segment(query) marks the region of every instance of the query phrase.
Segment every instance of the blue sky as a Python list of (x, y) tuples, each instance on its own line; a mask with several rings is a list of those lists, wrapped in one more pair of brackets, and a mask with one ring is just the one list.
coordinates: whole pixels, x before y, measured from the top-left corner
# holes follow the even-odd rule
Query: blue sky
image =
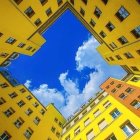
[(26, 85), (41, 102), (46, 106), (48, 103), (53, 102), (56, 106), (62, 113), (66, 118), (70, 115), (82, 104), (88, 100), (91, 96), (95, 96), (95, 93), (100, 90), (99, 85), (109, 77), (122, 78), (126, 74), (124, 70), (117, 66), (109, 66), (100, 56), (95, 49), (99, 44), (91, 35), (88, 31), (80, 22), (70, 11), (66, 11), (49, 29), (47, 29), (43, 36), (47, 41), (35, 55), (31, 57), (22, 55), (9, 66), (8, 69), (21, 83)]

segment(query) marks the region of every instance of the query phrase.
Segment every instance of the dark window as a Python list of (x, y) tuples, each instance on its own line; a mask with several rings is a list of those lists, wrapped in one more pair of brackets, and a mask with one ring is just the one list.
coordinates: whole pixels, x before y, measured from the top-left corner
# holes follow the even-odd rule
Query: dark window
[(116, 27), (110, 22), (108, 22), (106, 26), (109, 31), (111, 31)]
[(130, 94), (134, 91), (134, 89), (129, 87), (124, 91)]
[(117, 45), (113, 42), (109, 44), (112, 49), (118, 48), (117, 47)]
[(56, 117), (54, 120), (57, 124), (58, 120)]
[(100, 17), (102, 13), (100, 9), (97, 7), (96, 6), (94, 13), (97, 18), (99, 18)]
[(106, 37), (106, 35), (102, 30), (99, 34), (104, 38)]
[(137, 54), (139, 54), (140, 56), (140, 50), (136, 50)]
[(118, 91), (114, 88), (115, 89), (111, 90), (112, 93), (116, 93), (114, 92)]
[(118, 40), (122, 45), (128, 43), (128, 41), (124, 36), (120, 36), (122, 37), (118, 38)]
[(33, 106), (37, 108), (39, 105), (36, 101), (33, 105)]
[(129, 16), (129, 12), (122, 6), (117, 12), (115, 15), (117, 16), (120, 21), (122, 21), (128, 17)]
[(13, 110), (14, 109), (10, 107), (10, 108), (5, 111), (4, 114), (8, 117), (9, 117), (14, 113), (16, 112)]
[(113, 57), (109, 57), (111, 61), (114, 61), (114, 58)]
[(116, 136), (113, 134), (112, 134), (107, 138), (104, 140), (117, 140)]
[(37, 126), (40, 122), (40, 118), (39, 117), (35, 117), (34, 122)]
[(120, 98), (124, 100), (127, 96), (127, 95), (123, 93), (119, 95)]
[(51, 130), (53, 133), (55, 132), (56, 128), (54, 127), (52, 127)]
[(48, 1), (49, 0), (40, 0), (40, 2), (42, 5), (42, 6), (46, 4)]
[(21, 117), (17, 119), (14, 123), (14, 125), (18, 128), (20, 128), (24, 122), (24, 121)]
[(26, 9), (24, 13), (30, 18), (35, 14), (34, 10), (30, 7)]
[(95, 22), (92, 18), (90, 21), (90, 23), (92, 26), (93, 27), (97, 24)]
[(0, 57), (5, 58), (10, 54), (6, 53), (2, 53), (1, 52)]
[(0, 32), (0, 37), (4, 34)]
[(24, 136), (28, 139), (30, 139), (31, 135), (32, 137), (33, 131), (31, 128), (29, 128), (25, 131)]
[(26, 98), (29, 100), (33, 99), (32, 98), (31, 94), (30, 96), (29, 94)]
[(0, 97), (0, 105), (4, 104), (6, 102), (4, 98), (2, 97)]
[(109, 0), (102, 0), (102, 2), (106, 5), (108, 1)]
[(134, 58), (131, 53), (127, 52), (128, 53), (124, 53), (124, 55), (127, 59)]
[(6, 43), (10, 44), (14, 44), (16, 41), (17, 40), (11, 37), (9, 37), (6, 41)]
[(88, 0), (82, 0), (82, 1), (86, 6), (88, 1)]
[(18, 5), (24, 0), (14, 0), (17, 5), (18, 3)]
[(62, 0), (57, 0), (58, 6), (59, 6), (64, 2)]
[(24, 43), (20, 43), (18, 46), (20, 48), (22, 48), (26, 45)]
[(107, 87), (106, 85), (106, 89), (109, 89), (110, 88), (109, 84)]
[(33, 48), (30, 46), (29, 46), (25, 49), (29, 51)]
[(47, 16), (50, 16), (52, 13), (51, 7), (50, 9), (49, 7), (46, 11)]
[(25, 102), (22, 100), (17, 103), (19, 107), (21, 107), (25, 105)]
[(113, 110), (110, 114), (113, 118), (113, 119), (117, 118), (120, 114), (120, 111), (117, 109)]
[(17, 93), (14, 92), (8, 95), (12, 98), (14, 98), (18, 96)]
[(139, 71), (139, 69), (137, 67), (133, 66), (131, 66), (131, 69), (134, 71)]
[(58, 132), (56, 132), (56, 136), (59, 138), (60, 137), (60, 133)]
[(114, 81), (113, 81), (109, 84), (113, 85), (114, 83)]
[(34, 22), (36, 26), (38, 26), (42, 23), (40, 19), (39, 18)]
[(43, 116), (45, 114), (45, 110), (43, 109), (42, 108), (40, 112)]
[(140, 81), (140, 77), (133, 77), (131, 80), (131, 81), (136, 82)]
[(121, 55), (116, 55), (116, 57), (118, 60), (122, 60), (123, 59), (119, 56)]
[(10, 134), (6, 131), (4, 132), (0, 135), (0, 139), (3, 140), (10, 140), (11, 137)]
[(140, 107), (140, 101), (136, 100), (135, 100), (131, 102), (131, 107), (132, 105), (135, 109), (139, 109)]
[(75, 5), (74, 4), (74, 0), (70, 0), (71, 4)]
[(115, 87), (120, 88), (122, 87), (122, 84), (119, 84)]
[(80, 12), (83, 17), (85, 14), (85, 12), (81, 7)]
[(140, 4), (140, 0), (136, 0), (139, 4)]
[(27, 91), (23, 88), (19, 90), (21, 91), (19, 92), (23, 93)]
[(30, 115), (34, 112), (29, 108), (28, 108), (25, 113), (29, 116)]
[(33, 49), (32, 52), (35, 52), (36, 50), (37, 49)]
[(1, 83), (0, 86), (1, 88), (5, 88), (10, 86), (6, 83)]
[(137, 27), (130, 32), (137, 38), (140, 38), (140, 26)]

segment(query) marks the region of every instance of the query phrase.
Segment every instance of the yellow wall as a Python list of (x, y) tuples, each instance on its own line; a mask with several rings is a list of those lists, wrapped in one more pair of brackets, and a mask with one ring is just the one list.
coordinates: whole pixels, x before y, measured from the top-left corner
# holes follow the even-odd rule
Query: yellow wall
[[(0, 73), (0, 84), (1, 84), (6, 82), (9, 86), (5, 88), (1, 88), (0, 86), (0, 98), (2, 97), (6, 101), (4, 104), (0, 105), (0, 130), (0, 137), (4, 131), (7, 131), (11, 136), (11, 140), (18, 140), (16, 139), (24, 140), (26, 139), (24, 135), (24, 133), (29, 126), (34, 132), (30, 139), (33, 140), (37, 140), (42, 139), (40, 140), (45, 140), (50, 137), (52, 140), (56, 140), (59, 139), (56, 135), (57, 132), (61, 133), (62, 129), (62, 124), (60, 127), (59, 122), (64, 125), (65, 120), (64, 118), (54, 106), (53, 104), (48, 105), (46, 108), (35, 98), (31, 92), (26, 89), (23, 85), (19, 85), (14, 87), (11, 85), (9, 83)], [(21, 117), (24, 121), (23, 125), (19, 128), (17, 128), (14, 124), (15, 120), (19, 117)], [(14, 110), (16, 112), (9, 117), (7, 117), (3, 112), (7, 110), (11, 106)], [(33, 121), (36, 116), (37, 116), (40, 118), (40, 122), (37, 126)], [(33, 112), (30, 116), (26, 115), (25, 112), (29, 107)], [(25, 105), (21, 107), (20, 107), (16, 104), (21, 100), (25, 101)], [(12, 92), (16, 92), (18, 96), (14, 97), (16, 98), (12, 98), (8, 95), (11, 93), (14, 93)], [(51, 129), (53, 125), (56, 129), (54, 134), (51, 130)], [(28, 100), (26, 97), (29, 95), (33, 96), (31, 100)], [(38, 107), (34, 107), (33, 104), (33, 103), (37, 102), (39, 105)], [(21, 93), (20, 91), (23, 87), (26, 91), (27, 92)], [(42, 108), (45, 112), (45, 113), (43, 116), (40, 112)], [(58, 121), (57, 123), (53, 120), (57, 117)]]
[[(114, 133), (117, 139), (120, 140), (125, 140), (127, 137), (120, 127), (124, 122), (128, 120), (139, 130), (140, 126), (140, 124), (136, 122), (140, 122), (140, 118), (138, 117), (134, 114), (128, 109), (112, 97), (109, 95), (103, 99), (92, 109), (86, 114), (76, 123), (63, 134), (62, 139), (63, 140), (70, 134), (71, 139), (74, 140), (78, 140), (82, 139), (83, 140), (87, 140), (86, 135), (92, 128), (95, 136), (94, 139), (95, 140), (103, 140), (108, 137), (111, 133)], [(111, 111), (117, 108), (121, 114), (121, 115), (115, 119), (114, 120), (110, 114)], [(102, 119), (104, 119), (106, 120), (108, 125), (102, 130), (99, 129), (98, 124)], [(140, 132), (138, 131), (131, 137), (130, 138), (131, 140), (135, 140), (139, 139), (140, 135)], [(95, 118), (93, 114), (98, 108), (101, 112), (101, 114)], [(74, 131), (79, 125), (80, 127), (80, 132), (78, 135), (74, 136)], [(111, 105), (107, 107), (109, 108), (104, 108), (103, 104), (107, 101), (111, 101)], [(88, 118), (90, 118), (91, 122), (85, 127), (84, 125), (84, 121)], [(84, 112), (84, 110), (80, 111), (83, 112)], [(77, 116), (73, 117), (76, 118), (76, 117)], [(65, 127), (67, 127), (66, 125)]]

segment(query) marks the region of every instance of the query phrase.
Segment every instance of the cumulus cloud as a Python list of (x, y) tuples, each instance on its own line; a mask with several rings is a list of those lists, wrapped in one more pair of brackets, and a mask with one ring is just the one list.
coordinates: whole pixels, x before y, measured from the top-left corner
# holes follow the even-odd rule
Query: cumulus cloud
[(24, 85), (28, 88), (32, 87), (31, 86), (31, 80), (26, 80), (26, 81)]

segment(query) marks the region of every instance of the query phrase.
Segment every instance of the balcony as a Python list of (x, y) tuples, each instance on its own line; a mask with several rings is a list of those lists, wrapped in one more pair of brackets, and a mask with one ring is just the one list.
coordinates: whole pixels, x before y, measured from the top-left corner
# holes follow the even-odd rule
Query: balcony
[(14, 52), (9, 58), (9, 60), (14, 60), (18, 58), (19, 57), (19, 53)]
[(6, 67), (10, 65), (12, 63), (8, 60), (7, 60), (2, 64), (1, 65), (2, 67)]

